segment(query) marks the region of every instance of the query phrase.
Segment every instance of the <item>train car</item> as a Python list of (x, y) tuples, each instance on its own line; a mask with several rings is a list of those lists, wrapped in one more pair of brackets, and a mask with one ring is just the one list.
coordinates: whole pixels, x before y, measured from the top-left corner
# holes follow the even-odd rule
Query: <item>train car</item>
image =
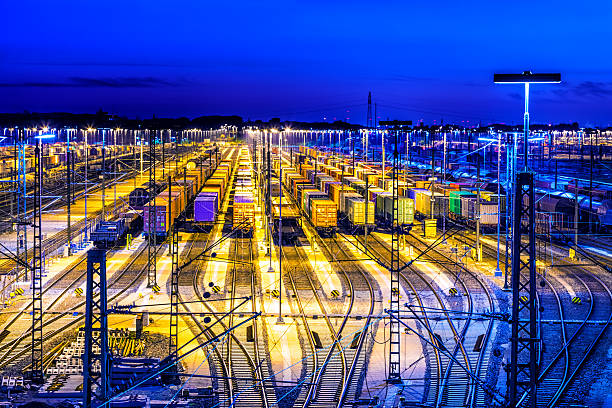
[(234, 228), (239, 228), (243, 234), (250, 234), (253, 232), (254, 224), (254, 218), (255, 204), (253, 196), (250, 194), (238, 194), (234, 196), (233, 205), (233, 213), (232, 220)]
[(306, 189), (302, 191), (302, 202), (301, 207), (306, 213), (311, 214), (311, 205), (313, 200), (322, 199), (328, 199), (327, 194), (315, 188), (311, 189)]
[(278, 244), (279, 228), (281, 224), (280, 219), (282, 215), (282, 245), (289, 244), (295, 244), (299, 238), (304, 236), (301, 225), (299, 212), (295, 211), (294, 207), (290, 203), (288, 199), (283, 197), (281, 201), (280, 197), (273, 197), (272, 200), (273, 230), (273, 238), (275, 243)]
[(448, 205), (449, 212), (449, 216), (451, 219), (460, 220), (462, 217), (462, 204), (466, 203), (466, 199), (476, 198), (476, 195), (470, 191), (452, 191), (449, 195), (449, 207)]
[(141, 211), (146, 204), (150, 201), (152, 197), (160, 193), (165, 187), (167, 183), (151, 183), (147, 182), (136, 188), (129, 193), (128, 200), (129, 205), (133, 210)]
[(321, 235), (331, 237), (335, 236), (337, 228), (337, 208), (335, 203), (331, 200), (324, 198), (319, 199), (313, 199), (309, 206), (310, 210), (308, 214), (311, 221), (316, 231)]
[(96, 247), (102, 249), (111, 248), (118, 244), (126, 235), (125, 219), (120, 219), (115, 221), (102, 221), (97, 224), (95, 230), (91, 233), (90, 238)]
[[(379, 225), (385, 228), (391, 228), (393, 221), (393, 194), (390, 192), (384, 192), (376, 195), (375, 216)], [(397, 222), (403, 233), (408, 233), (414, 225), (415, 203), (413, 199), (403, 196), (397, 196)]]
[(348, 225), (351, 229), (363, 229), (367, 227), (367, 230), (371, 232), (376, 229), (375, 213), (375, 206), (374, 202), (358, 197), (351, 198), (347, 198), (345, 206)]
[(194, 219), (195, 223), (212, 224), (215, 222), (219, 209), (219, 195), (218, 191), (207, 191), (205, 192), (201, 192), (196, 198), (194, 202)]
[(612, 200), (604, 200), (601, 205), (597, 207), (597, 213), (596, 213), (600, 226), (600, 232), (608, 232), (612, 231)]
[(95, 230), (91, 233), (90, 238), (96, 247), (102, 249), (114, 248), (118, 246), (125, 245), (128, 234), (134, 237), (139, 234), (143, 226), (143, 220), (141, 215), (134, 211), (130, 211), (120, 216), (117, 220), (111, 221), (100, 221), (96, 226)]
[[(423, 189), (408, 189), (408, 191), (412, 190), (415, 191), (414, 198), (415, 196), (415, 214), (419, 216), (421, 219), (432, 218), (439, 218), (443, 216), (445, 207), (444, 203), (445, 197), (438, 193), (433, 193), (429, 190)], [(433, 215), (431, 205), (433, 197)]]
[[(154, 234), (163, 241), (167, 236), (175, 220), (182, 211), (180, 193), (164, 194), (165, 190), (143, 207), (143, 236), (149, 238)], [(149, 217), (153, 216), (153, 224), (149, 226)]]

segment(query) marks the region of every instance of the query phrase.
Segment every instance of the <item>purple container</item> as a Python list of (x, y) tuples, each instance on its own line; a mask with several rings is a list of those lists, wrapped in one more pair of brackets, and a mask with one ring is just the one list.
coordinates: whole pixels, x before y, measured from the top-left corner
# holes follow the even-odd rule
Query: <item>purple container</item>
[(253, 201), (253, 197), (250, 195), (236, 195), (234, 198), (234, 202), (239, 203), (252, 203)]
[(218, 211), (218, 200), (217, 193), (213, 192), (208, 192), (204, 193), (200, 193), (196, 198), (194, 205), (194, 218), (196, 222), (214, 222), (216, 215)]

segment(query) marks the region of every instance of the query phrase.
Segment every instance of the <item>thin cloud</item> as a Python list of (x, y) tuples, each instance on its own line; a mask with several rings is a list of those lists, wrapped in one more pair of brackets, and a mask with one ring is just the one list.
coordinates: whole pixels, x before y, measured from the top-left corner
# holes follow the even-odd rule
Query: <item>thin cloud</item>
[(106, 78), (74, 77), (70, 77), (68, 80), (55, 82), (35, 81), (11, 82), (0, 83), (0, 87), (9, 88), (23, 87), (38, 88), (148, 88), (171, 87), (181, 86), (185, 82), (175, 82), (153, 77), (128, 77)]
[(577, 95), (581, 96), (598, 97), (607, 97), (612, 96), (612, 82), (604, 82), (584, 81), (574, 87), (573, 92)]

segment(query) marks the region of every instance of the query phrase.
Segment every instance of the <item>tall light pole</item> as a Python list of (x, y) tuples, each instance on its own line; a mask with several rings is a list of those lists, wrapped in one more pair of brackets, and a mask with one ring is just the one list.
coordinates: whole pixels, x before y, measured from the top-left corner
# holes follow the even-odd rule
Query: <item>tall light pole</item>
[(283, 247), (282, 238), (282, 201), (283, 197), (281, 179), (282, 181), (282, 140), (284, 132), (282, 129), (279, 133), (278, 146), (279, 168), (279, 185), (280, 189), (279, 196), (279, 214), (278, 235), (279, 255), (278, 253), (279, 265), (279, 314), (277, 320), (277, 324), (284, 324), (284, 321), (282, 317), (282, 250), (283, 252), (282, 245)]
[(501, 271), (499, 266), (500, 260), (500, 223), (501, 211), (500, 204), (501, 200), (500, 187), (500, 173), (501, 151), (501, 132), (498, 132), (498, 143), (497, 150), (498, 148), (497, 163), (497, 187), (498, 201), (497, 205), (498, 209), (497, 237), (497, 263), (496, 268), (494, 273), (495, 277), (501, 277)]
[[(524, 171), (517, 174), (513, 182), (513, 192), (514, 198), (512, 216), (512, 302), (510, 362), (508, 372), (508, 406), (522, 406), (523, 401), (527, 401), (527, 406), (535, 408), (537, 403), (538, 356), (537, 350), (538, 341), (536, 272), (535, 263), (535, 212), (533, 176), (528, 167), (529, 139), (529, 87), (531, 83), (558, 83), (562, 80), (560, 74), (536, 74), (526, 71), (521, 74), (494, 74), (494, 83), (523, 83), (525, 88), (525, 104), (523, 138), (524, 148)], [(528, 222), (521, 222), (524, 218)]]
[(535, 74), (529, 71), (525, 71), (520, 74), (494, 74), (494, 82), (501, 84), (524, 84), (524, 125), (523, 132), (524, 154), (524, 171), (528, 171), (528, 159), (529, 137), (529, 96), (530, 84), (543, 83), (561, 83), (561, 73), (545, 73)]

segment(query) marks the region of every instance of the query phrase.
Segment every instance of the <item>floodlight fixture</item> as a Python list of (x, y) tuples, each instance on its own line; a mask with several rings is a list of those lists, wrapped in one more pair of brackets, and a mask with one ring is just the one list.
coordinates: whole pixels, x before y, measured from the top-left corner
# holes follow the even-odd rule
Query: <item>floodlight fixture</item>
[(530, 84), (561, 83), (561, 73), (533, 73), (530, 71), (524, 71), (523, 73), (517, 74), (494, 74), (494, 83), (503, 84), (524, 84), (525, 94), (524, 130), (523, 128), (524, 140), (524, 168), (526, 172), (528, 169), (528, 154), (529, 132), (529, 88)]

